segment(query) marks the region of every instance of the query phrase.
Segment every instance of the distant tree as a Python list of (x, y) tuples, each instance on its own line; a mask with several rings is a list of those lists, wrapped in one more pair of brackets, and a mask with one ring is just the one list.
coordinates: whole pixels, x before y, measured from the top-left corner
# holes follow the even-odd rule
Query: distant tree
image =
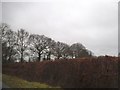
[(13, 58), (16, 52), (15, 51), (14, 46), (16, 41), (15, 32), (11, 30), (7, 24), (3, 23), (2, 22), (2, 26), (0, 28), (2, 35), (1, 34), (2, 42), (2, 61), (5, 62), (13, 62), (14, 61)]
[(7, 30), (11, 30), (10, 29), (9, 25), (5, 23), (1, 23), (0, 26), (0, 32), (1, 30), (0, 36), (2, 40), (3, 43), (5, 38), (6, 32)]
[(23, 62), (24, 60), (24, 56), (27, 52), (26, 51), (28, 47), (28, 41), (29, 33), (23, 29), (19, 29), (21, 30), (18, 30), (17, 34), (16, 32), (17, 38), (16, 48), (17, 46), (16, 50), (17, 48), (18, 53), (20, 56), (20, 62)]
[(85, 47), (86, 46), (84, 46), (80, 43), (75, 43), (73, 44), (72, 44), (70, 48), (72, 57), (77, 58), (89, 56), (91, 55), (91, 52), (88, 51)]
[(54, 55), (54, 53), (55, 41), (49, 38), (48, 39), (48, 47), (46, 47), (45, 53), (47, 56), (47, 60), (51, 60), (51, 55)]
[(2, 43), (2, 63), (7, 63), (8, 61), (7, 56), (8, 58), (8, 53), (7, 50), (8, 52), (7, 45), (6, 43)]
[(44, 59), (43, 57), (44, 60), (49, 60), (51, 59), (51, 55), (55, 56), (58, 59), (62, 58), (65, 59), (70, 57), (75, 58), (85, 57), (92, 56), (93, 54), (92, 52), (88, 50), (80, 43), (75, 43), (70, 46), (68, 44), (61, 42), (56, 42), (50, 38), (43, 35), (33, 34), (29, 35), (29, 33), (23, 29), (21, 29), (16, 32), (12, 31), (9, 26), (5, 23), (3, 23), (0, 25), (0, 29), (1, 33), (0, 35), (2, 43), (2, 57), (4, 62), (11, 62), (15, 59), (20, 60), (20, 62), (26, 61), (25, 60), (26, 56), (28, 56), (29, 61), (34, 60), (32, 61), (36, 60), (40, 61), (43, 55)]
[(79, 58), (80, 56), (81, 51), (86, 48), (80, 43), (75, 43), (73, 44), (72, 44), (70, 48), (72, 52), (72, 57)]
[(55, 56), (58, 58), (56, 59), (64, 58), (68, 58), (66, 57), (70, 54), (68, 54), (69, 52), (69, 45), (68, 45), (65, 43), (60, 42), (56, 42), (55, 49)]
[(91, 57), (93, 55), (92, 52), (86, 49), (83, 49), (80, 53), (80, 57)]
[(64, 47), (62, 51), (62, 56), (65, 60), (66, 59), (69, 57), (70, 53), (70, 46), (68, 44), (64, 43), (64, 46), (62, 47)]
[(5, 41), (4, 42), (5, 37), (4, 37), (6, 32), (9, 28), (9, 26), (5, 23), (1, 23), (0, 26), (0, 36), (1, 40), (2, 44), (1, 42), (2, 46), (2, 62), (7, 62), (7, 45)]
[[(37, 53), (38, 57), (38, 61), (42, 60), (41, 59), (41, 55), (44, 53), (45, 55), (44, 51), (45, 53), (44, 49), (45, 51), (48, 47), (49, 49), (49, 45), (51, 41), (51, 38), (49, 38), (43, 35), (31, 34), (29, 38), (30, 45), (32, 46), (31, 49), (32, 51)], [(50, 52), (49, 51), (49, 53), (50, 53)]]
[(8, 58), (9, 62), (11, 62), (13, 58), (12, 57), (16, 54), (16, 50), (14, 49), (16, 41), (16, 37), (15, 33), (11, 30), (8, 30), (6, 33), (5, 37), (6, 37), (7, 50), (8, 54)]

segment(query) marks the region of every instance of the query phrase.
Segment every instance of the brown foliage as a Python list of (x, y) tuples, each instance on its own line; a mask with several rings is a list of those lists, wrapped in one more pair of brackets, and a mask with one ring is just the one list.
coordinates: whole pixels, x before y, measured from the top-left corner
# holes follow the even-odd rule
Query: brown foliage
[(20, 77), (21, 78), (31, 81), (34, 81), (47, 83), (51, 85), (60, 86), (64, 88), (101, 88), (101, 87), (106, 88), (106, 87), (111, 88), (118, 87), (118, 58), (116, 57), (110, 57), (106, 56), (108, 57), (89, 58), (85, 58), (68, 60), (59, 60), (53, 61), (35, 62), (23, 63), (5, 64), (3, 66), (3, 73)]

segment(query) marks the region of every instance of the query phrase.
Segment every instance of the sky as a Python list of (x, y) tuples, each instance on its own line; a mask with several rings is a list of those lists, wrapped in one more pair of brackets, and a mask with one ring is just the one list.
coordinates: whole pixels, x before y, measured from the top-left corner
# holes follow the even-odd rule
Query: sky
[(16, 31), (21, 28), (22, 28), (31, 33), (33, 33), (47, 36), (51, 38), (56, 41), (60, 41), (66, 43), (70, 45), (77, 42), (83, 44), (86, 48), (90, 50), (96, 55), (110, 55), (115, 56), (113, 55), (118, 55), (118, 0), (38, 0), (31, 0), (31, 2), (27, 0), (8, 0), (2, 0), (2, 22), (6, 23), (15, 31)]

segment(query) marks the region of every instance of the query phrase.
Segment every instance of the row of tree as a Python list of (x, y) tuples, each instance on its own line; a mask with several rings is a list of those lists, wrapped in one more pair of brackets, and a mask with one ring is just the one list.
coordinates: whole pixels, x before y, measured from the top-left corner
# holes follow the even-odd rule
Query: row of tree
[(30, 34), (26, 31), (23, 29), (21, 29), (16, 32), (10, 29), (9, 25), (2, 23), (0, 27), (2, 43), (2, 59), (3, 63), (10, 62), (15, 62), (17, 60), (21, 61), (19, 62), (24, 62), (26, 59), (30, 61), (41, 61), (42, 59), (45, 60), (51, 60), (52, 58), (57, 59), (77, 58), (84, 57), (88, 57), (93, 55), (93, 53), (85, 48), (81, 43), (75, 43), (71, 45), (71, 46), (65, 43), (61, 42), (56, 42), (50, 38), (43, 35), (34, 34)]

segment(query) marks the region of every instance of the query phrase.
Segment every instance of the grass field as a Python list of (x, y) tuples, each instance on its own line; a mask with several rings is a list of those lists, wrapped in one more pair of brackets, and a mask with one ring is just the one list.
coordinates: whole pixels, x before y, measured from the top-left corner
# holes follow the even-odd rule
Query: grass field
[(2, 76), (3, 78), (3, 83), (7, 85), (12, 88), (59, 88), (57, 87), (53, 87), (48, 85), (35, 82), (29, 82), (25, 80), (23, 80), (19, 78), (8, 75), (3, 74)]

